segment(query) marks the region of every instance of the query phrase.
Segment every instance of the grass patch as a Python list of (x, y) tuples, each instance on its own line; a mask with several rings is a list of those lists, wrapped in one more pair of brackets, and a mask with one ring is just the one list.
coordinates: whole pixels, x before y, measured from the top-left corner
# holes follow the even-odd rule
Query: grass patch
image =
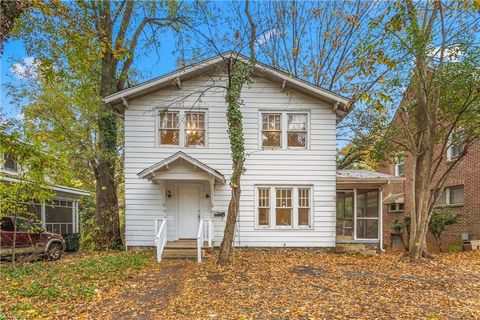
[(0, 320), (4, 316), (23, 317), (38, 317), (42, 310), (41, 306), (46, 305), (60, 308), (73, 301), (77, 302), (90, 299), (97, 292), (106, 286), (116, 285), (124, 281), (128, 276), (136, 274), (144, 270), (154, 262), (154, 258), (151, 252), (128, 253), (124, 252), (71, 256), (56, 262), (48, 262), (44, 261), (23, 264), (14, 267), (9, 263), (3, 263), (0, 267), (0, 286), (3, 292), (0, 304)]

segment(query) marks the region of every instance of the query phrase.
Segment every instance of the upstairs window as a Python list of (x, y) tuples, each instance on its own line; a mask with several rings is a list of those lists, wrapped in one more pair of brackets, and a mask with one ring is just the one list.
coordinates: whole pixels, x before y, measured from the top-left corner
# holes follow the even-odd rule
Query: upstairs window
[(186, 112), (185, 137), (185, 142), (186, 146), (205, 146), (205, 114), (202, 112)]
[(179, 112), (160, 112), (160, 145), (179, 145), (180, 141), (179, 115)]
[(7, 170), (17, 172), (18, 170), (18, 166), (13, 155), (8, 153), (5, 153), (4, 156), (4, 168)]
[(397, 156), (395, 159), (395, 176), (404, 176), (404, 153), (402, 153), (398, 155)]
[(281, 112), (276, 113), (261, 113), (261, 147), (267, 149), (275, 149), (298, 148), (303, 149), (307, 148), (308, 134), (308, 113), (294, 112)]
[(272, 114), (268, 113), (266, 114), (262, 114), (262, 146), (269, 148), (281, 148), (281, 141), (282, 129), (281, 122), (282, 114)]
[(180, 110), (178, 111), (163, 111), (159, 113), (159, 119), (158, 123), (159, 131), (159, 146), (165, 146), (204, 147), (206, 144), (206, 112), (190, 111), (184, 111)]
[(447, 149), (447, 159), (448, 161), (452, 161), (459, 157), (462, 152), (463, 152), (464, 148), (464, 135), (463, 130), (456, 130), (450, 135), (448, 143), (449, 145)]
[(287, 140), (288, 140), (287, 147), (297, 147), (304, 148), (306, 147), (307, 129), (307, 114), (287, 114), (288, 121), (288, 125)]

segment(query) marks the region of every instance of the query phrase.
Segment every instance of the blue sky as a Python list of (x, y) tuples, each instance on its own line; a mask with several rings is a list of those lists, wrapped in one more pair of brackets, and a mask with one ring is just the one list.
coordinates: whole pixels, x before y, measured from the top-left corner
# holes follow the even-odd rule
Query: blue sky
[[(11, 119), (20, 117), (20, 111), (15, 105), (11, 103), (5, 89), (5, 83), (19, 84), (21, 80), (12, 70), (13, 65), (31, 58), (25, 50), (24, 43), (20, 40), (10, 40), (5, 46), (3, 55), (1, 56), (0, 83), (0, 105), (3, 110), (4, 116)], [(159, 52), (152, 51), (148, 52), (139, 50), (138, 55), (142, 57), (138, 59), (134, 65), (135, 69), (139, 71), (140, 80), (147, 80), (151, 78), (171, 71), (176, 68), (175, 43), (172, 33), (168, 33), (161, 34), (159, 38), (160, 46)]]

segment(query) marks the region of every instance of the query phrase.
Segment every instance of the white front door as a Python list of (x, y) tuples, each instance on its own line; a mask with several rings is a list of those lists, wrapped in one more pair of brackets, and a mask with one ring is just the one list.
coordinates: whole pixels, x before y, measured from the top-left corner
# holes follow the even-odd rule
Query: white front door
[(179, 231), (179, 238), (196, 238), (197, 230), (199, 221), (200, 209), (200, 188), (193, 187), (182, 187), (178, 189), (179, 196), (178, 207), (178, 211), (179, 223), (178, 227)]

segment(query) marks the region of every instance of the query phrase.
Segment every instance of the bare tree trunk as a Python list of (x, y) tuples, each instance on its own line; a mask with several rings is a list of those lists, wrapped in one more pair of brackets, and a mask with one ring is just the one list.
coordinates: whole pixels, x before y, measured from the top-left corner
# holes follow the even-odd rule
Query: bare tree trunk
[(248, 82), (250, 78), (250, 73), (255, 63), (255, 52), (256, 26), (251, 16), (249, 9), (249, 1), (245, 1), (245, 13), (249, 22), (250, 30), (249, 49), (250, 47), (250, 64), (245, 66), (231, 58), (228, 67), (229, 81), (227, 89), (226, 98), (228, 106), (227, 112), (228, 130), (232, 154), (232, 174), (230, 183), (231, 187), (231, 197), (228, 210), (228, 214), (225, 228), (223, 240), (221, 244), (217, 263), (221, 265), (227, 264), (231, 255), (235, 233), (235, 229), (240, 207), (241, 186), (240, 188), (241, 178), (244, 169), (245, 155), (243, 131), (243, 119), (241, 109), (241, 92), (244, 84)]

